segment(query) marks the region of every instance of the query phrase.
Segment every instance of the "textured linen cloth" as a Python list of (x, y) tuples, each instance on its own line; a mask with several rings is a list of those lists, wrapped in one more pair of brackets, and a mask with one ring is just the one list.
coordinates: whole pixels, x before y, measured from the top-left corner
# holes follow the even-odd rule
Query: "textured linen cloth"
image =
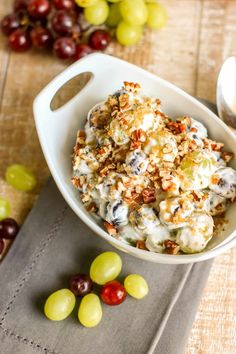
[[(0, 268), (0, 354), (31, 354), (38, 353), (71, 354), (79, 353), (114, 354), (180, 354), (184, 353), (184, 348), (212, 262), (208, 261), (196, 264), (184, 265), (162, 265), (143, 261), (118, 251), (92, 232), (73, 212), (66, 203), (51, 178), (44, 188), (35, 206), (32, 210)], [(103, 251), (114, 250), (121, 254), (123, 262), (123, 267), (120, 280), (130, 273), (139, 273), (143, 275), (149, 284), (149, 294), (143, 300), (136, 300), (128, 296), (124, 303), (116, 307), (103, 305), (103, 318), (100, 324), (92, 329), (87, 329), (81, 326), (77, 318), (79, 300), (77, 301), (75, 309), (70, 317), (60, 322), (53, 322), (46, 319), (43, 313), (44, 303), (48, 295), (58, 289), (68, 287), (68, 280), (70, 275), (80, 272), (88, 272), (90, 264), (94, 257)]]

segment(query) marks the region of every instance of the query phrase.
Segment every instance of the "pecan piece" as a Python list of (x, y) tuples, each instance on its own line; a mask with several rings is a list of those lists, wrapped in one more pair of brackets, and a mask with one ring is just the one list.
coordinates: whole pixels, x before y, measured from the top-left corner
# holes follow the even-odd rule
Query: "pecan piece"
[(115, 226), (111, 224), (106, 221), (104, 222), (104, 226), (109, 234), (113, 236), (115, 236), (118, 232), (118, 231)]
[(78, 177), (74, 176), (71, 178), (71, 180), (73, 185), (77, 188), (82, 188), (82, 186), (80, 182), (80, 179)]
[(143, 188), (142, 194), (143, 200), (145, 204), (148, 204), (156, 201), (155, 190), (155, 188), (145, 188), (144, 190)]
[(146, 140), (146, 135), (145, 131), (142, 130), (142, 129), (138, 129), (136, 130), (132, 133), (131, 138), (134, 142), (145, 142)]
[(234, 156), (234, 153), (230, 152), (228, 152), (222, 151), (221, 154), (222, 159), (228, 163)]
[(137, 93), (140, 91), (141, 87), (138, 83), (136, 83), (124, 81), (124, 87), (127, 91)]
[(140, 149), (141, 145), (141, 142), (137, 141), (133, 142), (135, 141), (131, 141), (130, 148), (131, 150)]
[(137, 240), (136, 243), (136, 248), (138, 248), (144, 250), (148, 250), (146, 247), (145, 242), (141, 240)]
[(95, 203), (93, 202), (89, 203), (87, 206), (86, 204), (86, 209), (89, 213), (93, 213), (97, 211), (98, 208), (97, 207)]
[(171, 240), (167, 240), (165, 241), (164, 242), (165, 252), (169, 254), (171, 254), (175, 255), (179, 252), (180, 248), (180, 246), (175, 242)]
[(169, 180), (165, 179), (162, 179), (162, 187), (163, 191), (167, 191), (171, 189), (173, 186), (173, 182)]

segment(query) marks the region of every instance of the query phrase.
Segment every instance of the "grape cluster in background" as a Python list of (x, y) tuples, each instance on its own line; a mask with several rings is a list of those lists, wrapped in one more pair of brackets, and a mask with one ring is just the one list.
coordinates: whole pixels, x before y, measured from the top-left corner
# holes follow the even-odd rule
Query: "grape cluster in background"
[(24, 52), (28, 50), (32, 47), (39, 49), (52, 50), (58, 58), (76, 60), (97, 50), (105, 50), (112, 40), (116, 38), (121, 45), (134, 45), (138, 43), (142, 36), (144, 25), (157, 30), (165, 26), (167, 19), (167, 14), (165, 8), (154, 0), (111, 0), (107, 1), (103, 0), (15, 0), (13, 4), (13, 12), (5, 16), (1, 22), (1, 28), (4, 35), (8, 37), (8, 43), (10, 48), (17, 52)]

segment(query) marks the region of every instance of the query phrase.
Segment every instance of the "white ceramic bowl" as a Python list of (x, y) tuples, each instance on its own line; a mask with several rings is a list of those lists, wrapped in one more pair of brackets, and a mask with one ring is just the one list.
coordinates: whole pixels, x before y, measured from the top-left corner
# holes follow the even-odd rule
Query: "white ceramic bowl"
[[(221, 235), (212, 239), (205, 251), (197, 254), (187, 255), (172, 255), (153, 253), (130, 246), (112, 237), (86, 212), (80, 199), (79, 194), (70, 181), (72, 172), (71, 155), (75, 141), (78, 128), (83, 129), (88, 111), (98, 102), (102, 101), (111, 93), (121, 87), (124, 81), (131, 81), (140, 83), (145, 94), (155, 96), (161, 99), (164, 112), (173, 118), (185, 114), (192, 116), (203, 123), (208, 129), (211, 138), (225, 143), (225, 148), (236, 153), (236, 137), (220, 119), (201, 103), (177, 87), (138, 67), (114, 57), (102, 54), (92, 54), (80, 60), (69, 67), (46, 86), (36, 98), (34, 102), (34, 114), (38, 134), (43, 151), (50, 170), (59, 189), (67, 202), (74, 211), (93, 231), (115, 247), (136, 257), (157, 263), (178, 264), (197, 262), (212, 258), (218, 255), (236, 244), (236, 204), (232, 205), (227, 212), (227, 217), (229, 221)], [(92, 76), (87, 85), (74, 97), (62, 107), (53, 112), (50, 108), (50, 104), (57, 91), (67, 82), (74, 77), (83, 72), (91, 72)], [(232, 166), (236, 169), (236, 158), (232, 162)]]

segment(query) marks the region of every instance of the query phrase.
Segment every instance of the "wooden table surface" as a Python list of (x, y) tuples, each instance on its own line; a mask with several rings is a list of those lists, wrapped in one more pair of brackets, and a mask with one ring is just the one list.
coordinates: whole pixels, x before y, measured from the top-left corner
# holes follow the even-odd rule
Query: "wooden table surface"
[[(112, 44), (107, 52), (134, 63), (170, 81), (195, 96), (215, 102), (215, 89), (217, 73), (224, 59), (231, 55), (236, 55), (236, 0), (162, 0), (163, 4), (167, 7), (169, 15), (169, 22), (167, 27), (159, 32), (152, 32), (146, 31), (141, 43), (135, 47), (129, 48), (123, 48), (117, 44)], [(37, 93), (57, 74), (65, 68), (66, 64), (61, 62), (49, 55), (33, 52), (18, 55), (9, 52), (4, 38), (0, 36), (0, 188), (0, 195), (8, 198), (12, 206), (12, 215), (21, 223), (25, 219), (49, 173), (37, 139), (32, 112), (32, 102)], [(232, 249), (215, 260), (187, 345), (185, 354), (232, 354), (236, 352), (236, 249)], [(38, 178), (38, 187), (33, 193), (24, 193), (14, 190), (4, 182), (4, 174), (6, 167), (13, 163), (21, 163), (31, 168)], [(0, 0), (0, 17), (10, 11), (12, 0)]]

